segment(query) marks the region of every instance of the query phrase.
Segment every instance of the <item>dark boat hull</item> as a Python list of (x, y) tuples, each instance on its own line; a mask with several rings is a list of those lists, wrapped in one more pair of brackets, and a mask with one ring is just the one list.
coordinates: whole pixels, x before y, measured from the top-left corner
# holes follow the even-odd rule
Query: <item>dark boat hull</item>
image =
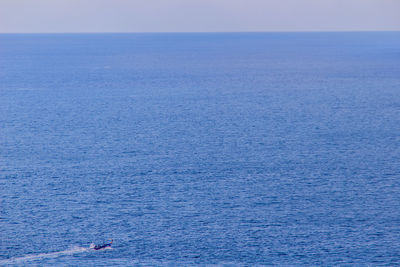
[(103, 249), (109, 247), (111, 247), (111, 243), (108, 244), (98, 245), (97, 244), (94, 248), (94, 250), (98, 250)]

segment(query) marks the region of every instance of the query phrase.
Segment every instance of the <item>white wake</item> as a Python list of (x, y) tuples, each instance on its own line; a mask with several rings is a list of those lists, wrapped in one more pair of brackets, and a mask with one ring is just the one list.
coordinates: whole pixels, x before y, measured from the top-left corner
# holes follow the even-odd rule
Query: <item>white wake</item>
[(73, 248), (57, 252), (44, 253), (38, 254), (32, 254), (21, 257), (17, 257), (4, 260), (0, 260), (0, 265), (10, 264), (17, 263), (34, 260), (52, 258), (56, 258), (60, 256), (66, 255), (70, 255), (80, 253), (86, 252), (93, 249), (89, 248), (85, 248), (77, 246), (73, 247)]

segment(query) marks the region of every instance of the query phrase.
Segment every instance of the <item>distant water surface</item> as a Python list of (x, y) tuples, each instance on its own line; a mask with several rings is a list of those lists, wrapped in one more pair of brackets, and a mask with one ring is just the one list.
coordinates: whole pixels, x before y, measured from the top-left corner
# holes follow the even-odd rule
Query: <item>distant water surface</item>
[[(0, 35), (0, 265), (53, 265), (164, 266), (218, 264), (230, 266), (279, 265), (400, 265), (400, 32), (376, 33), (126, 34), (40, 34)], [(92, 242), (98, 243), (114, 238), (113, 250), (93, 251), (87, 249)]]

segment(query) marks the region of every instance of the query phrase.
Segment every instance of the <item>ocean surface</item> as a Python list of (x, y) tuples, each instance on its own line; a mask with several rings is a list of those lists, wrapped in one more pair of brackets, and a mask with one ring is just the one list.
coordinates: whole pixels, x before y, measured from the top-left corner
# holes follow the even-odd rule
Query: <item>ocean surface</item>
[[(340, 33), (73, 34), (1, 34), (0, 40), (0, 265), (23, 266), (197, 266), (212, 265), (234, 266), (281, 265), (285, 266), (346, 265), (400, 265), (400, 32)], [(91, 243), (101, 243), (114, 238), (112, 249), (96, 251), (89, 249)]]

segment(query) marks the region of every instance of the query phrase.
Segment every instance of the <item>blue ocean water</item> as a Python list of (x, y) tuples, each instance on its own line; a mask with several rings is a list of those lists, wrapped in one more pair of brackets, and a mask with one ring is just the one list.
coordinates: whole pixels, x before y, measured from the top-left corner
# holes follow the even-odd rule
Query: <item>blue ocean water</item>
[[(363, 33), (276, 33), (170, 34), (44, 34), (0, 35), (0, 265), (113, 266), (183, 266), (214, 264), (232, 266), (278, 265), (400, 265), (400, 32)], [(98, 251), (87, 249), (91, 243), (99, 243), (113, 238), (113, 249)]]

